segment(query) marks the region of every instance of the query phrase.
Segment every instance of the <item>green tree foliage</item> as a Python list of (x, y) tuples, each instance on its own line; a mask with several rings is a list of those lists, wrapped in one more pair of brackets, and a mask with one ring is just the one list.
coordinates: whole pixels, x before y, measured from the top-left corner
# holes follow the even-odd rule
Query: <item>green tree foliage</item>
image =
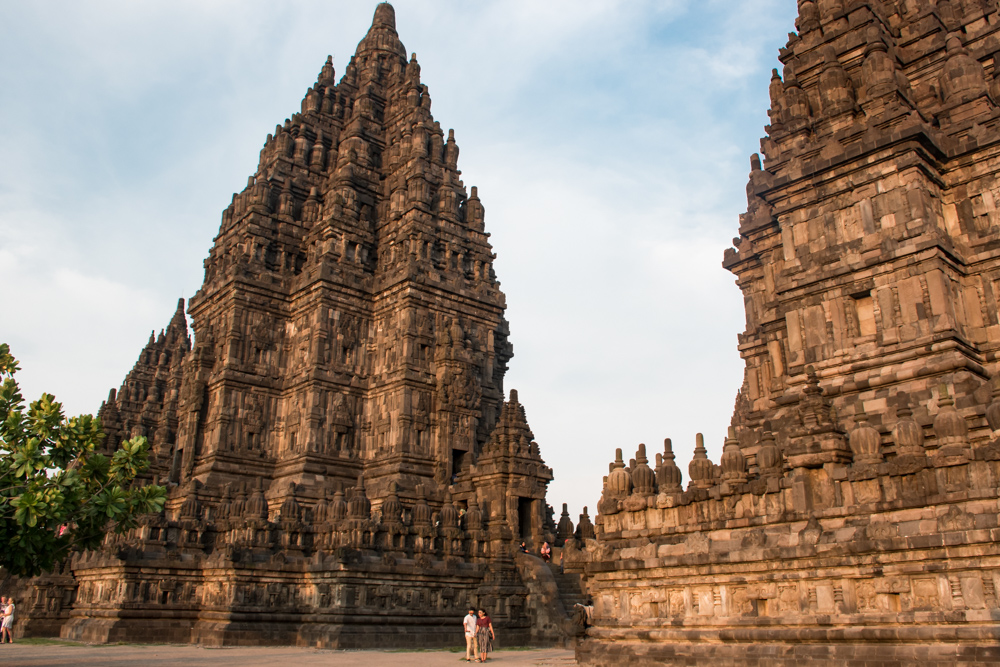
[(126, 441), (109, 457), (97, 451), (104, 436), (99, 420), (88, 414), (67, 419), (52, 395), (44, 394), (27, 408), (14, 376), (19, 367), (7, 344), (0, 344), (0, 468), (0, 564), (11, 574), (31, 576), (50, 570), (73, 551), (96, 549), (110, 526), (119, 533), (134, 527), (140, 514), (162, 511), (167, 493), (162, 486), (136, 484), (133, 480), (148, 467), (146, 439), (139, 437)]

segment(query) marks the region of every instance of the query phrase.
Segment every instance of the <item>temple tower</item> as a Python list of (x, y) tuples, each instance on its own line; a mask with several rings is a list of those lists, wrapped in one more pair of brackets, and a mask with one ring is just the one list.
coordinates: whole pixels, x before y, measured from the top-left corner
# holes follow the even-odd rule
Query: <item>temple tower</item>
[[(504, 398), (503, 377), (512, 354), (504, 312), (505, 299), (493, 270), (493, 254), (484, 225), (484, 209), (475, 187), (467, 189), (461, 178), (454, 130), (445, 133), (431, 115), (431, 99), (414, 53), (409, 57), (397, 34), (393, 7), (383, 2), (338, 83), (329, 57), (296, 112), (267, 137), (256, 172), (223, 213), (221, 227), (205, 264), (205, 283), (189, 303), (195, 342), (192, 353), (170, 356), (176, 383), (171, 401), (157, 395), (148, 417), (139, 404), (115, 405), (114, 397), (104, 409), (131, 425), (140, 423), (155, 445), (157, 475), (181, 486), (195, 480), (207, 489), (246, 485), (263, 476), (270, 507), (278, 508), (295, 487), (309, 506), (333, 488), (353, 486), (361, 474), (376, 509), (394, 481), (403, 504), (416, 502), (418, 485), (426, 489), (432, 506), (443, 502), (445, 486), (463, 481), (457, 500), (466, 505), (478, 495), (469, 480), (475, 461), (495, 426)], [(127, 380), (118, 397), (150, 394), (138, 375), (156, 373), (155, 364)]]
[[(1000, 48), (995, 29), (996, 10), (978, 2), (850, 2), (802, 0), (797, 27), (779, 56), (785, 70), (772, 73), (767, 137), (761, 141), (763, 159), (752, 157), (747, 211), (723, 265), (736, 275), (746, 305), (746, 328), (738, 343), (747, 367), (734, 418), (739, 440), (753, 467), (764, 424), (768, 422), (782, 447), (798, 451), (811, 396), (821, 396), (840, 419), (855, 424), (867, 420), (891, 448), (890, 432), (899, 412), (909, 410), (926, 427), (942, 401), (954, 400), (975, 433), (989, 434), (984, 415), (1000, 342), (997, 302), (1000, 272), (994, 253), (1000, 234), (998, 213), (997, 90), (993, 53)], [(843, 439), (812, 461), (818, 465), (850, 455)], [(929, 447), (937, 447), (928, 431)]]

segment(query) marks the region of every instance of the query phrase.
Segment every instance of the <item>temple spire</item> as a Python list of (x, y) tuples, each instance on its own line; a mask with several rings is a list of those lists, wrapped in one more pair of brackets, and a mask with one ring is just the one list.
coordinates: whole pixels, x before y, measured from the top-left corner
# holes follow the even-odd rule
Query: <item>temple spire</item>
[(190, 349), (190, 341), (185, 313), (185, 300), (180, 297), (175, 311), (165, 332), (165, 338), (168, 346), (173, 346), (176, 341), (183, 340), (186, 349)]
[(377, 51), (387, 52), (405, 58), (406, 50), (399, 39), (395, 26), (395, 11), (390, 3), (380, 3), (376, 8), (371, 26), (367, 34), (358, 45), (357, 54), (359, 58), (369, 55)]

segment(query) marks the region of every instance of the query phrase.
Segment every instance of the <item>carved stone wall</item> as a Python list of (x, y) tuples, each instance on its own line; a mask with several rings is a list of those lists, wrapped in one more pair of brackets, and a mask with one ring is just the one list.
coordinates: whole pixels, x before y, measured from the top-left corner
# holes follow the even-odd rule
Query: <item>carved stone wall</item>
[(996, 4), (967, 0), (800, 0), (797, 30), (779, 54), (785, 70), (772, 76), (769, 133), (751, 164), (747, 211), (723, 264), (735, 274), (746, 304), (746, 329), (738, 342), (747, 369), (719, 464), (712, 463), (699, 436), (685, 491), (669, 442), (651, 463), (643, 445), (627, 466), (620, 451), (605, 478), (594, 539), (566, 540), (567, 569), (585, 574), (594, 605), (593, 624), (577, 654), (583, 664), (845, 665), (1000, 664), (998, 578), (1000, 574), (1000, 438), (1000, 402), (996, 398), (1000, 323), (997, 306), (1000, 173), (1000, 91), (995, 53), (1000, 52), (1000, 15)]
[(969, 659), (965, 647), (985, 662), (1000, 660), (994, 616), (1000, 613), (1000, 603), (995, 592), (1000, 576), (1000, 466), (998, 445), (984, 443), (969, 462), (913, 460), (837, 466), (833, 482), (827, 484), (822, 470), (799, 469), (787, 475), (733, 484), (718, 481), (708, 488), (643, 495), (633, 492), (619, 500), (603, 499), (596, 540), (567, 540), (566, 558), (568, 570), (585, 573), (594, 608), (594, 624), (578, 657), (587, 664), (608, 664), (623, 658), (623, 645), (650, 664), (676, 658), (746, 660), (745, 651), (766, 645), (786, 651), (788, 660), (829, 658), (833, 665), (852, 659), (898, 661), (934, 645), (941, 660)]

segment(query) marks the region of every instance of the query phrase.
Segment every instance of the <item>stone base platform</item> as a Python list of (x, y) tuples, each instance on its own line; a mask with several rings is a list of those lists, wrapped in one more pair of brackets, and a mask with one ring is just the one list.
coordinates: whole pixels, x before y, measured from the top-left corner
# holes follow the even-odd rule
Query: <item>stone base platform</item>
[[(233, 622), (158, 618), (153, 616), (110, 619), (79, 618), (70, 620), (59, 631), (45, 635), (32, 631), (31, 636), (59, 637), (63, 639), (94, 644), (137, 643), (159, 644), (163, 643), (194, 644), (206, 647), (244, 647), (291, 646), (327, 649), (417, 649), (445, 648), (464, 643), (460, 625), (461, 613), (447, 617), (431, 616), (421, 619), (401, 617), (359, 618), (349, 622), (342, 618), (339, 622), (292, 622), (275, 619), (271, 622), (258, 617)], [(498, 632), (502, 629), (506, 645), (530, 645), (533, 641), (530, 631), (522, 628), (504, 628), (498, 626)]]
[(1000, 665), (1000, 641), (989, 643), (878, 644), (871, 643), (813, 644), (809, 643), (729, 644), (683, 643), (668, 644), (637, 641), (599, 642), (587, 640), (578, 644), (576, 654), (578, 664), (599, 667), (616, 667), (620, 665), (638, 667), (671, 665), (725, 667), (800, 667), (803, 663), (813, 667), (907, 667), (915, 665), (922, 667), (955, 667), (977, 665)]

